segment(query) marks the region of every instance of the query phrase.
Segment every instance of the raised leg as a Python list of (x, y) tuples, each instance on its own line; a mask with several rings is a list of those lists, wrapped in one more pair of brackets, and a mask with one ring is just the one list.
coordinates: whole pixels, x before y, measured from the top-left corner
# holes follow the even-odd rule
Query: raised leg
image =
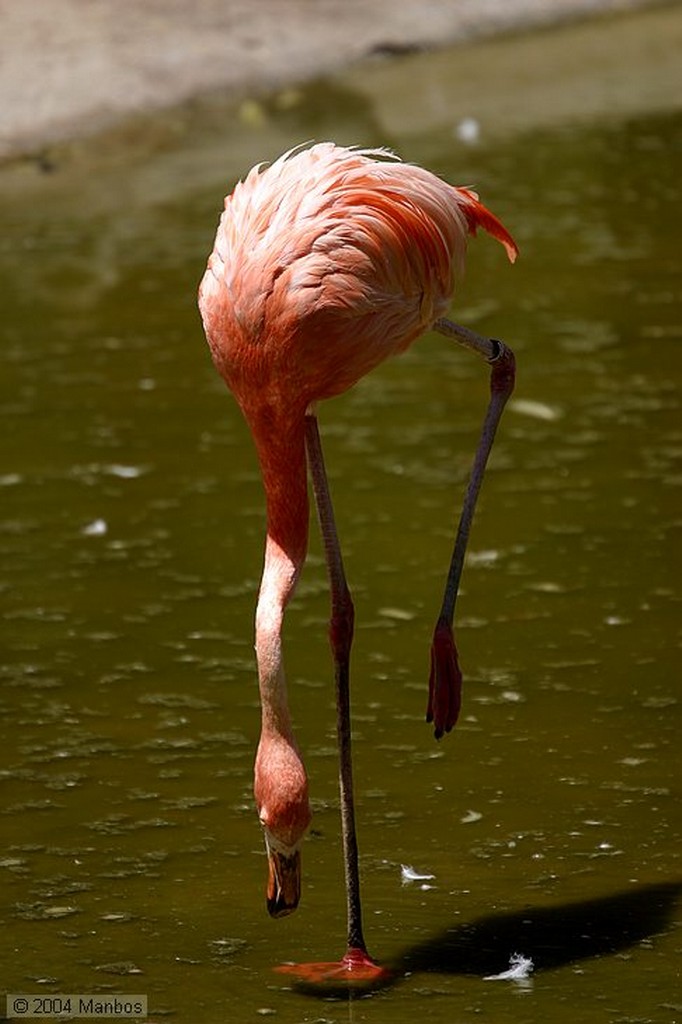
[(473, 464), (458, 526), (441, 609), (434, 632), (431, 651), (431, 670), (429, 684), (429, 696), (426, 719), (434, 724), (434, 735), (438, 739), (451, 730), (457, 720), (460, 711), (462, 679), (453, 631), (454, 611), (473, 517), (487, 462), (504, 407), (514, 388), (515, 374), (515, 359), (512, 351), (500, 341), (483, 337), (468, 329), (441, 318), (434, 325), (434, 329), (484, 358), (491, 366), (490, 385), (490, 398)]
[(371, 963), (367, 955), (363, 933), (357, 844), (354, 809), (351, 740), (349, 665), (354, 623), (354, 608), (346, 580), (322, 452), (317, 420), (314, 415), (306, 415), (306, 447), (330, 580), (331, 604), (330, 640), (334, 664), (337, 706), (337, 728), (339, 755), (339, 775), (343, 850), (347, 899), (348, 927), (348, 950), (342, 964), (349, 970)]

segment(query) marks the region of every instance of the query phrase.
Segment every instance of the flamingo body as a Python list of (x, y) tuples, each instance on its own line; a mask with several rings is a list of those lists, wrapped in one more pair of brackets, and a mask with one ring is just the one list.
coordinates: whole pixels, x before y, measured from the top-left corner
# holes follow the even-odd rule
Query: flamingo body
[(200, 294), (200, 306), (215, 364), (246, 412), (264, 403), (290, 420), (315, 401), (343, 393), (387, 357), (402, 351), (446, 312), (458, 273), (463, 269), (467, 236), (480, 225), (500, 239), (513, 259), (517, 248), (505, 229), (468, 189), (457, 189), (419, 167), (392, 160), (387, 153), (352, 150), (326, 143), (285, 155), (265, 169), (257, 165), (227, 199)]
[[(265, 559), (256, 615), (256, 649), (263, 725), (256, 758), (254, 792), (269, 854), (268, 907), (275, 916), (289, 911), (298, 903), (299, 843), (310, 822), (307, 776), (293, 733), (287, 702), (281, 640), (283, 616), (305, 559), (308, 533), (305, 417), (318, 401), (344, 392), (388, 357), (401, 352), (445, 313), (463, 267), (468, 236), (481, 226), (504, 244), (511, 261), (518, 251), (508, 232), (469, 189), (456, 188), (421, 168), (401, 162), (385, 151), (349, 149), (325, 143), (287, 153), (268, 167), (256, 166), (227, 198), (199, 295), (201, 314), (215, 365), (237, 400), (252, 431), (263, 475), (267, 512)], [(332, 642), (353, 627), (350, 598), (332, 620)]]

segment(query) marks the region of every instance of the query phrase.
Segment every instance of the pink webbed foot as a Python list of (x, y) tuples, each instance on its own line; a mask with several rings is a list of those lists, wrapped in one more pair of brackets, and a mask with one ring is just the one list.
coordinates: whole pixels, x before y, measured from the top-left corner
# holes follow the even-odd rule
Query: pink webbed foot
[(449, 732), (457, 721), (461, 706), (462, 677), (458, 662), (457, 651), (451, 625), (446, 619), (439, 619), (435, 629), (431, 649), (431, 668), (429, 682), (429, 694), (426, 721), (434, 723), (434, 737), (439, 740), (445, 732)]
[(349, 948), (342, 960), (334, 962), (284, 964), (273, 968), (279, 973), (292, 975), (297, 981), (306, 985), (329, 987), (343, 986), (369, 988), (384, 984), (393, 976), (389, 970), (375, 963), (363, 948)]

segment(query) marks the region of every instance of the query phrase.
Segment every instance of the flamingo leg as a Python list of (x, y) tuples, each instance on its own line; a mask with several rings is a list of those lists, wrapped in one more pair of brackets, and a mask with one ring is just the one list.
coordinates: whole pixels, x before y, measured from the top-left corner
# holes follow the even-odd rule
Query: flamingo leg
[(490, 397), (471, 471), (458, 526), (441, 609), (434, 632), (431, 650), (431, 669), (429, 685), (429, 696), (426, 719), (434, 724), (434, 734), (437, 739), (451, 730), (457, 720), (461, 704), (462, 679), (453, 632), (454, 611), (473, 517), (486, 466), (504, 407), (514, 388), (515, 376), (515, 360), (513, 352), (500, 341), (481, 336), (470, 330), (445, 319), (438, 319), (433, 328), (484, 358), (490, 366)]
[(331, 595), (330, 641), (334, 663), (337, 709), (337, 725), (342, 835), (347, 901), (348, 927), (348, 949), (343, 963), (349, 971), (370, 964), (363, 935), (357, 843), (354, 808), (351, 740), (349, 666), (354, 624), (354, 609), (346, 579), (325, 467), (316, 415), (308, 414), (305, 420), (306, 447), (329, 575)]

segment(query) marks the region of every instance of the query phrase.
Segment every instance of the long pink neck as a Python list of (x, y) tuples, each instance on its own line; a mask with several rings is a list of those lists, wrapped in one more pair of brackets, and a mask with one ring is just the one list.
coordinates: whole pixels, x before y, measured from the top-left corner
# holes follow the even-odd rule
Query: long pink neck
[(278, 734), (293, 743), (282, 654), (282, 628), (285, 609), (293, 594), (306, 557), (309, 519), (305, 455), (304, 426), (303, 421), (283, 429), (268, 424), (267, 437), (258, 423), (252, 423), (258, 451), (266, 496), (267, 530), (264, 565), (256, 615), (256, 650), (261, 701), (263, 738), (267, 738), (271, 733)]

